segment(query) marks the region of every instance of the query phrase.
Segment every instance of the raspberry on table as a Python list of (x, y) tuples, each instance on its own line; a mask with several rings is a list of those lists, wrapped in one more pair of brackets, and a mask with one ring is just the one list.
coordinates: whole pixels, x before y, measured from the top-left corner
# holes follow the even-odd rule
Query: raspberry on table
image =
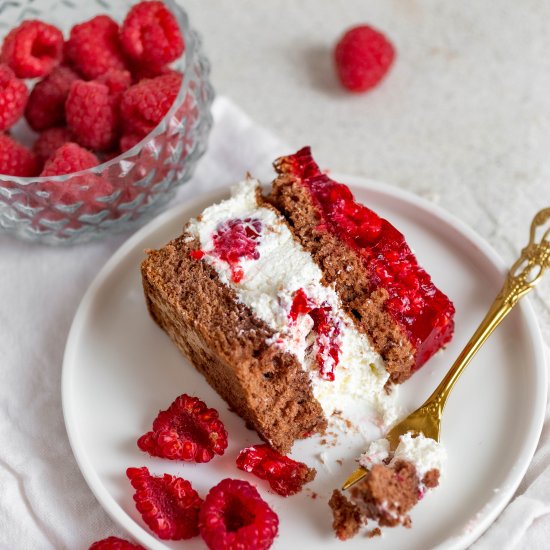
[(139, 468), (128, 468), (126, 474), (135, 490), (134, 498), (137, 508), (146, 524), (160, 539), (178, 540), (191, 538), (199, 534), (199, 511), (203, 501), (187, 480), (167, 474), (161, 476), (152, 476), (146, 466)]
[(140, 545), (134, 544), (124, 539), (112, 536), (105, 539), (98, 541), (94, 542), (89, 548), (89, 550), (146, 550)]
[(33, 150), (41, 162), (45, 162), (64, 144), (74, 140), (72, 132), (67, 128), (62, 127), (58, 128), (50, 128), (40, 133), (33, 146)]
[(125, 134), (131, 134), (143, 137), (148, 134), (158, 125), (169, 110), (177, 96), (181, 85), (182, 75), (175, 72), (150, 79), (145, 79), (130, 87), (123, 94), (120, 106), (120, 110)]
[(0, 132), (8, 129), (16, 123), (22, 115), (28, 100), (28, 90), (24, 82), (18, 79), (13, 71), (5, 64), (0, 64)]
[(214, 487), (210, 491), (206, 497), (199, 515), (200, 533), (210, 550), (242, 549), (247, 550), (266, 550), (271, 546), (278, 533), (278, 517), (261, 497), (256, 489), (246, 481), (231, 479), (224, 479)]
[(62, 32), (53, 26), (37, 20), (26, 20), (7, 34), (2, 45), (1, 57), (2, 61), (8, 64), (19, 78), (33, 78), (43, 76), (49, 73), (62, 59), (64, 42)]
[(90, 149), (103, 150), (109, 150), (117, 143), (119, 134), (120, 122), (118, 106), (119, 102), (111, 93), (108, 85), (95, 81), (86, 82), (79, 79), (72, 84), (66, 102), (65, 112), (68, 126), (75, 136), (76, 141), (81, 145)]
[(94, 154), (75, 143), (70, 142), (63, 145), (55, 151), (55, 154), (46, 163), (40, 175), (41, 176), (53, 176), (73, 173), (88, 169), (98, 165), (99, 161)]
[(77, 74), (68, 67), (58, 66), (53, 69), (49, 75), (35, 85), (31, 92), (25, 111), (25, 116), (30, 126), (36, 131), (40, 131), (65, 124), (65, 103), (72, 83), (79, 78)]
[(316, 473), (315, 469), (310, 468), (305, 464), (284, 456), (272, 449), (269, 445), (263, 444), (246, 448), (241, 451), (236, 461), (237, 467), (242, 470), (253, 474), (260, 478), (268, 481), (272, 489), (281, 496), (289, 496), (297, 493), (302, 490), (303, 485), (314, 479)]
[(395, 57), (395, 50), (390, 41), (379, 31), (367, 25), (360, 25), (347, 31), (337, 44), (334, 52), (337, 72), (343, 86), (353, 92), (364, 92), (376, 86), (387, 73)]
[(227, 432), (215, 409), (208, 408), (205, 403), (196, 397), (182, 394), (164, 411), (160, 411), (153, 423), (153, 429), (139, 438), (137, 443), (139, 448), (150, 455), (175, 460), (193, 461), (199, 463), (209, 462), (216, 455), (223, 455), (228, 444)]
[(147, 66), (161, 67), (177, 59), (184, 52), (184, 43), (177, 20), (161, 1), (145, 1), (137, 4), (130, 9), (122, 25), (120, 36), (122, 45), (127, 55), (134, 61)]
[(67, 59), (78, 72), (86, 79), (94, 79), (112, 69), (119, 70), (126, 70), (126, 65), (119, 38), (119, 26), (113, 19), (106, 15), (99, 15), (86, 22), (74, 26), (70, 32), (70, 36), (65, 45), (65, 54)]
[(22, 177), (28, 177), (37, 176), (40, 171), (40, 164), (38, 158), (33, 152), (14, 140), (9, 136), (0, 133), (0, 174)]

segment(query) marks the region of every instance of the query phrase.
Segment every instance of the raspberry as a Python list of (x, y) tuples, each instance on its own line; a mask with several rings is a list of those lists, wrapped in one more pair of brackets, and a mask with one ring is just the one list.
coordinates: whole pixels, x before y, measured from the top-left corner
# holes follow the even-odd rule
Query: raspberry
[(240, 453), (236, 461), (237, 467), (246, 472), (252, 473), (261, 479), (267, 480), (274, 491), (280, 495), (286, 497), (297, 493), (302, 490), (303, 485), (314, 479), (316, 473), (315, 469), (311, 469), (305, 464), (291, 459), (280, 454), (272, 449), (269, 445), (262, 444), (243, 449)]
[(75, 143), (70, 142), (63, 145), (55, 151), (55, 155), (47, 161), (40, 175), (41, 176), (53, 176), (74, 173), (93, 167), (99, 164), (97, 157), (92, 153), (81, 147)]
[(146, 467), (139, 468), (128, 468), (126, 473), (136, 491), (134, 497), (137, 509), (141, 514), (144, 521), (154, 533), (162, 539), (178, 540), (191, 538), (199, 534), (199, 511), (203, 501), (187, 480), (167, 474), (160, 477), (151, 475)]
[(184, 43), (177, 20), (161, 1), (147, 1), (134, 5), (128, 13), (122, 25), (120, 37), (122, 45), (126, 53), (132, 60), (146, 66), (161, 67), (177, 59), (184, 52)]
[(89, 550), (145, 550), (141, 545), (133, 544), (126, 540), (116, 537), (112, 536), (107, 538), (93, 543), (89, 548)]
[(57, 126), (61, 126), (65, 124), (65, 104), (71, 85), (78, 77), (75, 72), (66, 67), (58, 66), (51, 71), (50, 74), (41, 81), (37, 83), (31, 92), (25, 112), (25, 116), (30, 126), (36, 131), (40, 131)]
[(215, 409), (207, 408), (206, 404), (196, 397), (183, 394), (177, 398), (166, 411), (160, 411), (153, 423), (153, 430), (140, 437), (137, 443), (139, 448), (153, 456), (157, 456), (174, 460), (176, 459), (201, 463), (210, 461), (215, 454), (223, 455), (228, 443), (226, 430)]
[(210, 550), (240, 549), (247, 550), (265, 550), (269, 548), (277, 535), (279, 521), (277, 516), (260, 496), (258, 492), (252, 485), (245, 481), (230, 479), (224, 479), (210, 490), (200, 511), (200, 533)]
[(124, 127), (124, 133), (144, 137), (158, 125), (169, 110), (178, 94), (181, 85), (182, 75), (176, 72), (150, 79), (145, 79), (132, 86), (123, 94), (120, 107), (121, 115)]
[(28, 96), (28, 91), (26, 85), (21, 80), (17, 79), (13, 71), (6, 64), (0, 64), (0, 131), (9, 129), (21, 116), (27, 102)]
[(236, 283), (240, 282), (244, 276), (242, 268), (239, 264), (241, 259), (259, 259), (259, 252), (257, 251), (258, 241), (263, 227), (261, 221), (256, 218), (247, 218), (243, 219), (235, 218), (222, 223), (217, 228), (213, 236), (214, 250), (210, 253), (228, 263), (230, 267), (232, 280)]
[(41, 162), (46, 162), (62, 145), (73, 140), (72, 134), (70, 130), (66, 128), (50, 128), (50, 129), (43, 131), (38, 137), (33, 146), (33, 150)]
[(142, 140), (145, 136), (138, 134), (134, 134), (130, 133), (128, 134), (124, 134), (120, 140), (120, 148), (121, 152), (125, 152), (133, 147)]
[(348, 30), (337, 44), (334, 52), (337, 72), (344, 87), (353, 92), (363, 92), (376, 86), (388, 71), (395, 57), (395, 51), (392, 45), (382, 33), (367, 25), (361, 25)]
[(125, 70), (125, 62), (119, 39), (119, 28), (117, 23), (107, 15), (99, 15), (86, 22), (74, 26), (71, 30), (70, 36), (65, 46), (65, 54), (67, 59), (85, 79), (95, 79), (111, 69)]
[(107, 85), (112, 96), (116, 96), (126, 90), (132, 84), (132, 76), (128, 70), (110, 70), (97, 78), (97, 82)]
[(23, 177), (30, 177), (35, 176), (39, 173), (40, 169), (39, 161), (34, 153), (8, 136), (0, 133), (0, 174)]
[(53, 26), (37, 20), (28, 20), (22, 22), (19, 26), (9, 32), (5, 38), (2, 46), (1, 59), (10, 66), (19, 78), (33, 78), (46, 75), (60, 62), (63, 54), (63, 36), (60, 30)]
[(85, 147), (100, 150), (107, 150), (115, 145), (118, 137), (119, 123), (118, 101), (112, 96), (108, 85), (95, 81), (86, 82), (79, 80), (72, 84), (66, 103), (66, 116), (68, 125), (74, 134), (78, 143)]

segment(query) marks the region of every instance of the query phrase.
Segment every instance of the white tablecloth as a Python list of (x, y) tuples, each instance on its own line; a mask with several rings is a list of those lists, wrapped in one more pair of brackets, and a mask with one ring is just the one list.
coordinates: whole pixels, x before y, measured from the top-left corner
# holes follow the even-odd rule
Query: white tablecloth
[[(0, 241), (1, 268), (0, 273), (0, 316), (2, 331), (0, 348), (0, 549), (87, 548), (92, 541), (114, 534), (122, 535), (102, 510), (87, 487), (72, 456), (62, 418), (60, 384), (63, 350), (70, 324), (83, 293), (100, 268), (126, 236), (118, 236), (93, 244), (63, 248), (40, 246), (1, 236)], [(229, 101), (219, 97), (215, 105), (215, 123), (208, 150), (191, 182), (182, 187), (176, 200), (180, 201), (209, 189), (235, 182), (248, 170), (268, 182), (272, 176), (271, 162), (277, 155), (290, 151), (280, 141), (254, 123)], [(478, 549), (547, 548), (550, 532), (550, 425), (547, 421), (539, 449), (516, 498), (478, 545)], [(542, 320), (546, 343), (550, 342), (548, 318), (549, 299), (540, 294), (533, 299)], [(525, 242), (507, 236), (506, 224), (494, 238), (508, 243), (511, 253)], [(526, 227), (518, 236), (525, 240)]]

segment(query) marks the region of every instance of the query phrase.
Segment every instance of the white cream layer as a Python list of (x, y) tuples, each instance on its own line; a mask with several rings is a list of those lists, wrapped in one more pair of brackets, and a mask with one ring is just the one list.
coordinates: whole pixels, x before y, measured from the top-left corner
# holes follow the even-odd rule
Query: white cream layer
[[(441, 473), (447, 457), (444, 447), (434, 439), (428, 438), (421, 434), (414, 438), (410, 432), (400, 437), (400, 443), (391, 457), (390, 465), (398, 460), (404, 460), (412, 463), (415, 467), (419, 480), (423, 479), (426, 473), (433, 469), (437, 469)], [(360, 456), (359, 462), (364, 468), (369, 469), (374, 465), (386, 461), (390, 455), (390, 446), (387, 439), (381, 439), (371, 442), (366, 452)]]
[[(338, 410), (345, 410), (350, 402), (356, 402), (362, 412), (368, 404), (382, 414), (384, 423), (389, 424), (396, 418), (395, 391), (389, 396), (383, 388), (389, 377), (380, 355), (371, 348), (367, 338), (356, 330), (352, 322), (342, 311), (340, 301), (334, 289), (320, 284), (323, 274), (310, 255), (296, 241), (286, 224), (275, 211), (257, 204), (256, 194), (259, 184), (256, 180), (249, 178), (233, 188), (231, 198), (207, 208), (200, 217), (189, 222), (187, 232), (200, 240), (201, 249), (205, 254), (203, 260), (213, 266), (222, 282), (234, 289), (239, 300), (248, 307), (276, 333), (273, 341), (295, 355), (310, 377), (314, 396), (320, 403), (327, 417)], [(334, 371), (335, 379), (329, 382), (321, 377), (315, 355), (310, 349), (315, 336), (311, 331), (314, 321), (307, 315), (300, 315), (295, 323), (289, 322), (289, 314), (295, 292), (301, 288), (317, 304), (329, 304), (340, 325), (339, 343), (341, 351), (340, 360)], [(213, 236), (221, 223), (236, 218), (258, 218), (263, 225), (257, 248), (259, 259), (242, 259), (239, 264), (245, 274), (240, 282), (233, 282), (229, 264), (210, 253), (214, 250)]]

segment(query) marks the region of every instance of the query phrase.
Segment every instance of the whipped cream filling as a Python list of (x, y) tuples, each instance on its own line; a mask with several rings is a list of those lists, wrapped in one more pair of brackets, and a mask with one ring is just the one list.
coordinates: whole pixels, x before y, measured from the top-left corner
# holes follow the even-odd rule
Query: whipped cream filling
[(410, 432), (401, 436), (399, 443), (392, 456), (389, 441), (386, 439), (381, 439), (371, 442), (366, 452), (360, 456), (359, 461), (360, 465), (367, 469), (371, 469), (376, 464), (385, 463), (391, 465), (400, 459), (414, 464), (420, 484), (426, 473), (433, 469), (437, 469), (441, 473), (447, 457), (444, 447), (434, 439), (428, 438), (421, 434), (415, 437)]
[[(213, 267), (223, 283), (233, 288), (239, 300), (274, 331), (275, 335), (269, 343), (278, 345), (296, 356), (303, 369), (309, 373), (314, 397), (318, 400), (327, 418), (337, 411), (345, 413), (352, 410), (361, 411), (359, 420), (365, 419), (367, 404), (382, 416), (382, 422), (387, 425), (397, 417), (395, 389), (390, 395), (383, 389), (389, 377), (380, 355), (372, 349), (366, 336), (358, 332), (353, 323), (343, 312), (340, 301), (333, 287), (321, 284), (323, 273), (311, 257), (294, 238), (286, 223), (276, 211), (257, 203), (258, 181), (250, 177), (233, 188), (231, 198), (209, 207), (197, 218), (190, 221), (186, 229), (189, 234), (200, 241), (201, 251), (205, 254), (201, 259)], [(216, 251), (215, 236), (223, 224), (232, 220), (253, 220), (255, 230), (261, 226), (256, 239), (254, 254), (240, 258), (238, 263), (239, 277), (235, 277), (235, 268)], [(313, 332), (314, 320), (307, 314), (290, 315), (297, 291), (303, 291), (309, 302), (329, 313), (334, 329), (330, 337)], [(320, 353), (335, 376), (333, 380), (326, 379), (319, 366)], [(334, 361), (334, 353), (327, 352), (331, 345), (338, 348), (338, 359)]]

